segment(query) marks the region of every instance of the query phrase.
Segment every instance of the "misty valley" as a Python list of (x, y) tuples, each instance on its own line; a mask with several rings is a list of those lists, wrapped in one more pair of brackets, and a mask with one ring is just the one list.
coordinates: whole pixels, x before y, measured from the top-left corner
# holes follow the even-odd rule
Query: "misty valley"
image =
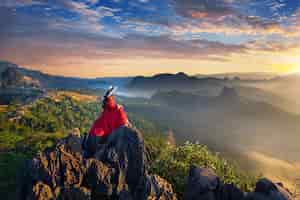
[[(10, 180), (1, 182), (1, 190), (8, 190), (12, 192), (5, 195), (12, 195), (15, 187), (15, 172), (25, 159), (29, 158), (39, 151), (52, 145), (74, 128), (79, 128), (81, 132), (87, 133), (93, 121), (99, 114), (101, 110), (100, 100), (108, 86), (113, 85), (119, 87), (116, 93), (118, 102), (123, 105), (132, 124), (145, 133), (146, 147), (150, 150), (152, 158), (157, 158), (166, 142), (176, 145), (185, 145), (187, 141), (207, 146), (209, 150), (225, 158), (235, 166), (237, 170), (250, 176), (265, 176), (274, 181), (283, 182), (291, 191), (295, 190), (295, 180), (300, 177), (300, 160), (299, 153), (300, 129), (299, 92), (298, 88), (300, 76), (296, 74), (281, 76), (269, 74), (234, 76), (229, 74), (204, 76), (205, 75), (190, 76), (184, 73), (170, 74), (159, 74), (149, 77), (128, 77), (84, 79), (53, 76), (36, 71), (28, 70), (7, 62), (1, 62), (0, 66), (1, 78), (0, 106), (1, 118), (0, 138), (1, 158), (1, 180)], [(5, 174), (4, 170), (10, 171)]]

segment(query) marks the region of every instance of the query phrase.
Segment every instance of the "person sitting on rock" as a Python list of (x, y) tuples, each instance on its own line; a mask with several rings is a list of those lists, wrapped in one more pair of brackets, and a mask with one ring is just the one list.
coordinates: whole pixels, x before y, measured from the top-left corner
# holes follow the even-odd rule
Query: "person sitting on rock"
[(103, 104), (102, 106), (103, 110), (101, 116), (95, 121), (90, 130), (89, 133), (87, 144), (87, 148), (91, 154), (95, 153), (98, 143), (103, 144), (106, 140), (109, 135), (115, 130), (121, 127), (130, 125), (126, 114), (122, 106), (117, 104), (113, 95), (115, 88), (111, 87), (110, 87), (108, 91), (105, 94), (103, 100)]

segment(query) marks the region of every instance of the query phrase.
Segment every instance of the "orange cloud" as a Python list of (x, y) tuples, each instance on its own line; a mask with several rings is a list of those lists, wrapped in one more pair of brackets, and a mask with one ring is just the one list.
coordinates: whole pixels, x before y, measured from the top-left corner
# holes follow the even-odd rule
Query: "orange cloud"
[(192, 18), (203, 18), (208, 16), (208, 13), (206, 12), (202, 12), (190, 11), (190, 13), (189, 13)]

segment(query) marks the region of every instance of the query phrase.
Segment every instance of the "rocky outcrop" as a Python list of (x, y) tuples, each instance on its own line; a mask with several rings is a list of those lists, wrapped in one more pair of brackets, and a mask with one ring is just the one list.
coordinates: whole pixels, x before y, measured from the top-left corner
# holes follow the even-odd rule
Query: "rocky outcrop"
[(276, 184), (267, 179), (261, 179), (256, 183), (256, 187), (254, 192), (248, 194), (245, 200), (292, 200), (293, 198), (289, 191), (284, 188), (282, 184), (278, 183)]
[[(49, 148), (42, 152), (36, 157), (26, 163), (19, 177), (19, 186), (17, 192), (17, 199), (20, 200), (176, 200), (176, 196), (171, 185), (167, 181), (156, 175), (152, 175), (148, 173), (146, 155), (143, 138), (137, 130), (125, 127), (117, 130), (107, 138), (105, 143), (98, 146), (95, 155), (91, 156), (87, 156), (86, 152), (82, 147), (82, 140), (80, 136), (79, 130), (74, 130), (72, 134), (60, 141), (55, 147)], [(255, 190), (247, 194), (238, 189), (237, 187), (231, 184), (224, 184), (219, 178), (211, 169), (192, 166), (189, 173), (183, 200), (293, 200), (291, 194), (280, 184), (273, 183), (267, 179), (262, 179), (257, 182)]]
[(266, 179), (262, 179), (257, 182), (256, 186), (255, 191), (248, 194), (244, 193), (235, 186), (231, 184), (226, 184), (222, 183), (218, 177), (211, 169), (205, 168), (200, 168), (192, 166), (190, 170), (184, 196), (184, 200), (291, 200), (293, 199), (289, 191), (284, 188), (282, 184), (273, 184), (270, 180)]
[(210, 169), (206, 168), (199, 168), (192, 166), (190, 170), (188, 180), (185, 191), (184, 198), (186, 200), (241, 200), (244, 198), (244, 194), (237, 188), (231, 184), (223, 184), (220, 180), (218, 176)]
[(19, 179), (19, 185), (17, 193), (17, 199), (22, 200), (48, 200), (52, 199), (71, 200), (102, 200), (109, 199), (132, 200), (175, 200), (176, 196), (168, 182), (156, 175), (152, 175), (148, 174), (143, 138), (138, 131), (130, 128), (125, 127), (119, 129), (109, 136), (106, 143), (98, 146), (95, 156), (88, 158), (85, 157), (85, 152), (81, 146), (82, 141), (78, 134), (71, 135), (59, 142), (55, 147), (47, 149), (38, 156), (25, 164)]
[(33, 78), (26, 76), (24, 76), (19, 70), (18, 72), (18, 68), (14, 67), (8, 67), (7, 69), (3, 71), (0, 75), (1, 84), (1, 88), (16, 88), (20, 87), (25, 88), (40, 88), (40, 84), (38, 80), (34, 80)]

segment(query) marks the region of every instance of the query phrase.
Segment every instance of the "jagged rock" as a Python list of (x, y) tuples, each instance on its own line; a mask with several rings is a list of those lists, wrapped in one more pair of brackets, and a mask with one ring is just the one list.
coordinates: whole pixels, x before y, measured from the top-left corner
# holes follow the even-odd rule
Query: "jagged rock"
[(188, 180), (185, 191), (184, 198), (186, 200), (199, 200), (197, 199), (206, 200), (215, 200), (215, 193), (220, 183), (219, 179), (211, 169), (207, 168), (197, 168), (196, 166), (192, 166), (190, 170)]
[(61, 191), (59, 188), (56, 194), (56, 199), (61, 200), (91, 200), (91, 191), (88, 189), (84, 187), (79, 187), (81, 188), (65, 188)]
[(64, 200), (103, 200), (107, 199), (134, 200), (175, 200), (176, 196), (172, 190), (172, 186), (163, 179), (155, 175), (149, 175), (147, 171), (146, 153), (142, 136), (137, 130), (130, 128), (124, 127), (117, 130), (107, 138), (107, 142), (98, 146), (95, 156), (91, 158), (85, 158), (81, 143), (82, 141), (78, 134), (73, 134), (61, 140), (55, 147), (46, 149), (35, 158), (25, 164), (24, 170), (22, 170), (19, 179), (19, 185), (17, 193), (17, 199), (22, 200), (32, 199), (33, 200), (55, 199)]
[(26, 200), (32, 199), (43, 200), (53, 200), (54, 198), (53, 192), (52, 192), (51, 188), (47, 185), (41, 182), (37, 182), (33, 187), (31, 192)]
[(225, 200), (240, 200), (244, 199), (244, 193), (242, 191), (232, 184), (222, 184), (219, 189), (217, 193), (217, 195), (216, 199)]
[(105, 165), (100, 161), (95, 159), (90, 159), (88, 160), (87, 161), (87, 167), (86, 182), (88, 186), (93, 192), (93, 196), (106, 196), (110, 197), (112, 195), (113, 185), (113, 179), (115, 175), (115, 170), (112, 168), (110, 168)]
[(292, 200), (292, 196), (282, 185), (273, 183), (267, 179), (262, 179), (257, 182), (256, 186), (255, 191), (248, 194), (245, 194), (235, 186), (231, 184), (223, 184), (219, 179), (217, 175), (210, 169), (204, 168), (200, 168), (192, 166), (190, 170), (185, 192), (184, 196), (184, 200), (246, 200)]
[(176, 196), (174, 196), (174, 193), (171, 184), (170, 185), (167, 181), (156, 175), (152, 175), (150, 178), (150, 182), (152, 185), (150, 195), (147, 200), (176, 200)]
[(137, 199), (142, 199), (144, 195), (144, 190), (147, 184), (146, 175), (146, 158), (145, 153), (144, 142), (141, 135), (138, 131), (134, 131), (129, 128), (125, 127), (115, 131), (107, 140), (106, 144), (99, 147), (95, 157), (99, 160), (103, 161), (104, 163), (108, 163), (116, 169), (117, 169), (118, 185), (116, 193), (119, 193), (124, 190), (129, 190), (128, 192)]

